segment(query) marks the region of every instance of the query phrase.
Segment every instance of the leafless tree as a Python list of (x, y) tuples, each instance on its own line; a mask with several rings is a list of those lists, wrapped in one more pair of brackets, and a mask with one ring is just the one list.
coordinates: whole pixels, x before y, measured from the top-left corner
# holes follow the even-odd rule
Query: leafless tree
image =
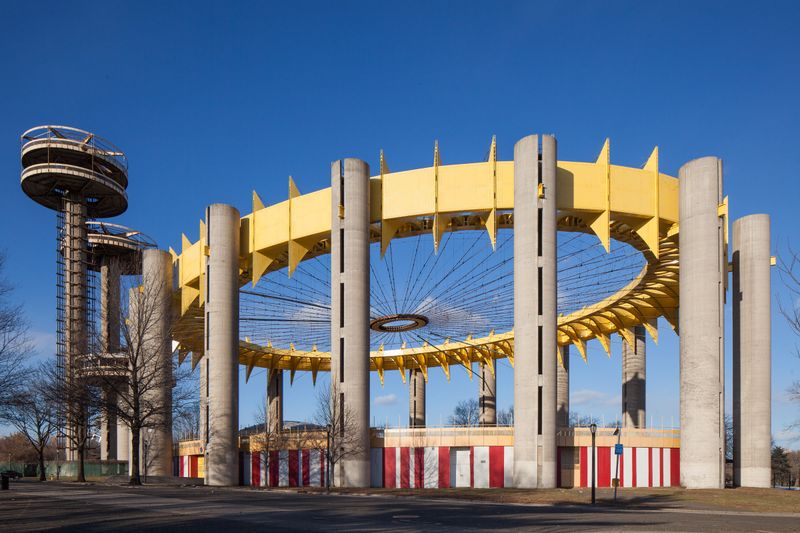
[(127, 278), (127, 300), (123, 299), (122, 313), (126, 318), (120, 322), (120, 347), (117, 353), (100, 353), (90, 359), (91, 367), (87, 374), (91, 374), (94, 383), (110, 398), (100, 404), (105, 417), (121, 421), (131, 430), (131, 452), (130, 485), (141, 485), (141, 453), (146, 445), (149, 464), (165, 459), (157, 457), (154, 450), (171, 446), (173, 428), (171, 423), (173, 411), (183, 409), (192, 397), (190, 388), (183, 385), (189, 372), (185, 367), (178, 366), (171, 347), (171, 285), (168, 280), (146, 275)]
[[(266, 471), (269, 472), (270, 450), (280, 450), (287, 441), (287, 435), (283, 428), (272, 419), (271, 421), (268, 398), (265, 393), (263, 400), (259, 405), (256, 415), (256, 423), (258, 427), (258, 433), (254, 435), (261, 444), (261, 449), (266, 452)], [(307, 438), (307, 434), (303, 433), (298, 443), (298, 448), (301, 449), (305, 447), (313, 448), (313, 443)]]
[(326, 461), (326, 488), (330, 490), (331, 484), (336, 485), (339, 476), (335, 474), (348, 458), (360, 456), (365, 452), (359, 433), (359, 427), (354, 413), (350, 408), (330, 399), (339, 397), (337, 385), (334, 383), (327, 388), (323, 387), (319, 390), (316, 400), (316, 410), (314, 418), (314, 423), (322, 428), (324, 439), (314, 437), (312, 433), (308, 432), (311, 441), (303, 447), (323, 451)]
[(39, 481), (46, 481), (45, 460), (45, 455), (52, 438), (56, 432), (56, 406), (47, 393), (45, 382), (46, 372), (41, 370), (30, 373), (28, 382), (19, 395), (12, 403), (7, 412), (7, 421), (24, 436), (36, 452), (39, 468)]
[(22, 305), (10, 303), (9, 297), (14, 287), (2, 276), (5, 263), (5, 255), (0, 252), (0, 417), (5, 409), (17, 396), (25, 380), (25, 361), (32, 351), (33, 346), (30, 340), (28, 323), (23, 313)]
[(480, 410), (478, 400), (473, 398), (474, 399), (463, 400), (457, 403), (452, 414), (448, 420), (449, 424), (455, 426), (478, 426), (480, 415)]
[[(779, 273), (786, 290), (786, 296), (779, 299), (779, 309), (796, 336), (800, 337), (800, 254), (788, 246), (786, 253), (779, 258)], [(800, 381), (794, 381), (788, 389), (789, 398), (800, 405)], [(791, 425), (800, 428), (800, 418)], [(800, 358), (800, 349), (796, 349), (796, 355)]]
[(85, 482), (85, 467), (86, 453), (89, 446), (91, 437), (89, 430), (96, 422), (99, 415), (98, 406), (100, 402), (98, 391), (87, 382), (77, 368), (82, 360), (78, 359), (67, 369), (67, 379), (63, 379), (55, 365), (44, 367), (43, 373), (42, 390), (48, 401), (57, 406), (61, 413), (65, 422), (64, 427), (58, 427), (58, 437), (64, 440), (67, 449), (74, 451), (78, 461), (77, 476), (76, 481)]

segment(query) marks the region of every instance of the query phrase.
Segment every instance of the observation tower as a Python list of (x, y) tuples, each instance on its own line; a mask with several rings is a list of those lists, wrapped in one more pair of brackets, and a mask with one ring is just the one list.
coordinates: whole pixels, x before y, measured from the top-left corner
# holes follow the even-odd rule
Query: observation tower
[[(90, 352), (93, 330), (91, 317), (93, 292), (89, 270), (94, 267), (91, 245), (110, 241), (90, 233), (86, 222), (90, 219), (105, 218), (120, 215), (127, 209), (128, 164), (125, 154), (109, 142), (87, 131), (65, 126), (47, 125), (31, 128), (21, 135), (21, 187), (28, 196), (38, 203), (57, 212), (57, 360), (59, 376), (66, 384), (75, 378), (75, 359)], [(75, 430), (74, 423), (65, 419), (62, 411), (58, 426), (66, 434)], [(66, 451), (66, 460), (75, 460), (75, 452), (70, 445)], [(64, 438), (60, 437), (59, 447), (64, 447)]]

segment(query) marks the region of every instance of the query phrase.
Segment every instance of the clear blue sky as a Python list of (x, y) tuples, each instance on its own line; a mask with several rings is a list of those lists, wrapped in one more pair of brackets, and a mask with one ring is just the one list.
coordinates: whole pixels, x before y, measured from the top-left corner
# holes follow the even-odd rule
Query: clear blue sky
[[(25, 198), (19, 187), (19, 134), (29, 127), (43, 123), (68, 124), (96, 132), (123, 148), (130, 159), (129, 211), (116, 220), (149, 233), (164, 247), (179, 247), (181, 231), (195, 240), (204, 206), (213, 202), (231, 203), (248, 213), (252, 188), (269, 204), (285, 198), (290, 173), (304, 192), (328, 186), (330, 161), (347, 155), (363, 158), (376, 168), (381, 147), (395, 170), (430, 165), (434, 139), (439, 140), (445, 163), (478, 161), (484, 157), (492, 134), (497, 134), (500, 159), (511, 159), (514, 141), (530, 132), (556, 133), (562, 160), (594, 160), (606, 136), (612, 139), (612, 161), (626, 165), (642, 165), (655, 144), (660, 146), (663, 171), (675, 175), (681, 163), (702, 155), (723, 157), (732, 218), (765, 211), (773, 217), (773, 250), (800, 245), (796, 228), (800, 132), (798, 6), (792, 3), (680, 2), (482, 3), (404, 2), (381, 6), (377, 3), (267, 3), (182, 2), (142, 3), (78, 2), (8, 3), (0, 20), (0, 158), (1, 246), (8, 254), (8, 271), (29, 314), (41, 357), (53, 354), (55, 319), (55, 214)], [(596, 342), (591, 345), (589, 366), (573, 358), (572, 409), (616, 419), (620, 402), (620, 351), (618, 339), (610, 360)], [(792, 353), (796, 343), (775, 306), (773, 326), (773, 432), (778, 442), (798, 448), (800, 431), (784, 429), (800, 416), (800, 406), (789, 404), (785, 388), (800, 377), (800, 360)], [(656, 425), (678, 424), (678, 338), (662, 323), (660, 345), (648, 345), (648, 413)], [(433, 372), (427, 395), (430, 422), (445, 418), (456, 401), (476, 394), (477, 384), (459, 375), (448, 386), (440, 372)], [(374, 379), (373, 410), (377, 420), (406, 421), (407, 392), (395, 372), (382, 390)], [(307, 375), (287, 389), (286, 418), (308, 417), (311, 381)], [(249, 423), (264, 386), (263, 372), (242, 389), (241, 424)], [(506, 364), (499, 375), (499, 406), (510, 405), (512, 376)], [(782, 292), (777, 274), (773, 275), (773, 294)]]

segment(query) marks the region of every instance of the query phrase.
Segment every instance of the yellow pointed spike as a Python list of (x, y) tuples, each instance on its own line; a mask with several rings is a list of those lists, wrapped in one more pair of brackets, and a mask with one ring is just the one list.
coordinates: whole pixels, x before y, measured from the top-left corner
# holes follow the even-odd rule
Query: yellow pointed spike
[(381, 149), (380, 152), (380, 169), (381, 177), (382, 177), (386, 174), (390, 173), (390, 171), (387, 163), (385, 158), (383, 149)]
[(178, 255), (171, 246), (170, 246), (168, 250), (172, 259), (172, 262), (175, 263), (178, 259)]
[(606, 139), (595, 164), (601, 166), (603, 173), (602, 177), (604, 188), (604, 197), (602, 200), (602, 211), (594, 216), (589, 216), (585, 221), (592, 231), (597, 235), (601, 242), (607, 253), (610, 252), (610, 169), (610, 140)]
[(606, 137), (606, 139), (599, 155), (596, 161), (596, 164), (601, 164), (608, 165), (610, 162), (610, 139)]
[(649, 319), (642, 324), (651, 337), (655, 344), (658, 344), (658, 331), (657, 318), (653, 319)]
[(382, 366), (377, 369), (381, 386), (382, 388), (384, 385), (384, 370)]
[(194, 288), (187, 285), (184, 285), (181, 289), (181, 315), (185, 314), (192, 304), (197, 301), (200, 295), (200, 291)]
[(611, 357), (610, 342), (610, 338), (608, 335), (601, 333), (597, 333), (596, 335), (602, 346), (609, 358)]
[(206, 224), (204, 220), (200, 219), (199, 224), (199, 230), (200, 240), (204, 243), (208, 241), (207, 236), (206, 228)]
[(660, 254), (660, 247), (659, 243), (660, 239), (660, 200), (659, 151), (657, 145), (649, 157), (643, 168), (644, 170), (652, 173), (653, 187), (653, 192), (652, 207), (653, 217), (633, 227), (636, 232), (644, 241), (657, 260)]
[(489, 236), (493, 252), (496, 250), (497, 220), (496, 209), (493, 208), (487, 216), (485, 225)]
[(572, 339), (573, 344), (578, 350), (583, 360), (588, 363), (586, 353), (586, 346), (585, 342), (581, 339), (577, 338)]
[(564, 368), (564, 362), (561, 349), (557, 345), (557, 357), (558, 365)]
[(252, 191), (252, 196), (253, 212), (263, 209), (265, 207), (262, 201), (259, 196), (255, 190)]
[(635, 337), (631, 329), (627, 328), (621, 328), (618, 332), (622, 338), (631, 348), (635, 347)]
[(299, 264), (308, 252), (317, 241), (317, 237), (311, 237), (309, 238), (290, 241), (288, 249), (289, 255), (288, 274), (290, 278)]
[(384, 219), (381, 224), (381, 258), (383, 258), (387, 249), (392, 239), (396, 234), (402, 223), (398, 221)]
[(193, 371), (199, 362), (202, 358), (203, 355), (192, 352), (191, 363), (191, 370)]
[(259, 280), (276, 258), (274, 255), (270, 255), (260, 252), (254, 251), (251, 257), (252, 261), (251, 270), (252, 285), (254, 288)]
[(182, 253), (186, 251), (187, 249), (191, 247), (192, 243), (184, 233), (182, 233), (181, 236), (181, 247)]
[(289, 181), (289, 199), (294, 198), (298, 196), (300, 196), (300, 192), (295, 183), (292, 177), (293, 176), (289, 176), (288, 183)]

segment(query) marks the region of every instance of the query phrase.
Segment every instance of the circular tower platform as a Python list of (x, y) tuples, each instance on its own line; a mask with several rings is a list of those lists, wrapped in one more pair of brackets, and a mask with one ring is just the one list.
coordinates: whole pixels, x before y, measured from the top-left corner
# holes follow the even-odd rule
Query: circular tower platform
[(90, 269), (96, 272), (100, 269), (102, 258), (120, 258), (121, 275), (134, 275), (141, 274), (141, 261), (127, 260), (133, 258), (135, 254), (141, 253), (144, 249), (157, 247), (156, 242), (150, 237), (143, 233), (118, 224), (96, 221), (87, 221), (87, 238), (92, 257)]
[(70, 193), (85, 200), (88, 218), (112, 217), (123, 213), (127, 208), (127, 195), (128, 175), (127, 160), (123, 152), (107, 141), (87, 131), (65, 126), (45, 125), (28, 129), (21, 137), (21, 161), (22, 165), (21, 184), (23, 191), (34, 200), (44, 206), (56, 210), (61, 209), (63, 198)]

